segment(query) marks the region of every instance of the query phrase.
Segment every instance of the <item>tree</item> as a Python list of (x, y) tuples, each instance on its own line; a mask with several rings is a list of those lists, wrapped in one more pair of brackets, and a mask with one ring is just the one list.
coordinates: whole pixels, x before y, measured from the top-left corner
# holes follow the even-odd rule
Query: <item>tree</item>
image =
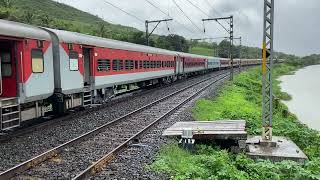
[(13, 1), (11, 0), (0, 0), (0, 18), (3, 19), (15, 19), (12, 15), (15, 9), (14, 9), (13, 5)]
[(53, 28), (56, 28), (60, 30), (68, 30), (77, 31), (72, 29), (75, 29), (73, 28), (73, 24), (68, 21), (63, 20), (59, 19), (54, 19), (51, 24)]
[(39, 13), (38, 20), (39, 18), (40, 24), (40, 25), (48, 27), (50, 27), (51, 23), (53, 20), (48, 14), (44, 13)]
[(224, 40), (222, 41), (221, 41), (219, 45), (218, 56), (223, 58), (227, 58), (229, 57), (230, 43), (228, 40)]
[(23, 14), (23, 17), (22, 18), (24, 22), (28, 24), (32, 24), (34, 16), (34, 14), (33, 13), (29, 11), (25, 11)]
[(161, 48), (176, 51), (184, 52), (188, 52), (189, 50), (189, 44), (184, 37), (178, 35), (172, 34), (171, 34), (167, 36), (160, 36), (157, 38), (155, 46), (159, 48)]
[(97, 34), (96, 35), (101, 37), (105, 37), (107, 32), (107, 30), (105, 24), (106, 23), (100, 22), (99, 22), (97, 26), (97, 31), (96, 32)]
[[(139, 32), (135, 32), (130, 36), (129, 41), (130, 42), (143, 45), (146, 43), (146, 39), (144, 33), (141, 31), (137, 31)], [(150, 41), (152, 41), (151, 39)]]

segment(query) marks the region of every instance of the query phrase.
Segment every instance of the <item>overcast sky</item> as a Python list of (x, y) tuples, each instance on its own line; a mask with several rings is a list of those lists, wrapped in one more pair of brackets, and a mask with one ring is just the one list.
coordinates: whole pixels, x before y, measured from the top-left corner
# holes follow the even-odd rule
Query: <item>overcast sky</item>
[[(166, 15), (152, 6), (145, 0), (71, 0), (56, 0), (92, 14), (97, 15), (107, 21), (113, 23), (131, 26), (144, 31), (144, 20), (153, 20), (165, 18), (172, 17), (175, 21), (160, 24), (155, 33), (166, 35), (172, 33), (182, 35), (188, 38), (199, 38), (227, 36), (222, 27), (215, 22), (206, 22), (204, 26), (201, 19), (210, 17), (228, 16), (233, 14), (235, 27), (235, 37), (243, 36), (243, 44), (250, 46), (260, 47), (262, 42), (263, 14), (263, 0), (188, 0), (205, 12), (202, 12), (193, 6), (186, 0), (147, 0), (153, 3), (166, 13)], [(275, 40), (274, 45), (276, 50), (301, 56), (316, 53), (320, 53), (318, 42), (320, 42), (320, 19), (320, 0), (275, 0)], [(105, 2), (107, 1), (138, 17), (136, 18), (132, 17), (122, 12), (118, 9)], [(191, 21), (180, 11), (177, 5), (181, 7), (184, 12), (191, 20)], [(225, 22), (221, 22), (227, 27), (229, 25)], [(202, 33), (205, 25), (206, 33)], [(168, 30), (169, 26), (170, 32)]]

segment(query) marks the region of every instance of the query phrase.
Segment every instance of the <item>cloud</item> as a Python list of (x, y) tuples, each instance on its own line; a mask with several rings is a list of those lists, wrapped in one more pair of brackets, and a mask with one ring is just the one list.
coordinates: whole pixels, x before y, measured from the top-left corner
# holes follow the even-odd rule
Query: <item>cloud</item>
[[(186, 0), (175, 0), (178, 4), (191, 19), (195, 23), (197, 27), (192, 24), (175, 5), (172, 0), (165, 0), (159, 1), (153, 0), (149, 0), (176, 20), (171, 22), (160, 24), (155, 33), (166, 35), (170, 33), (174, 33), (190, 38), (212, 37), (225, 36), (227, 35), (221, 26), (214, 22), (206, 22), (204, 25), (206, 29), (206, 34), (202, 34), (203, 25), (201, 19), (206, 18), (208, 13), (211, 17), (234, 15), (235, 36), (242, 36), (244, 44), (250, 46), (260, 47), (262, 43), (263, 27), (263, 0), (202, 0), (189, 0), (205, 12), (204, 13), (195, 8)], [(320, 23), (317, 17), (320, 17), (320, 0), (280, 0), (275, 2), (275, 37), (274, 46), (276, 50), (299, 55), (305, 55), (313, 53), (320, 53), (319, 45), (320, 37), (319, 33)], [(167, 16), (152, 6), (145, 0), (106, 0), (133, 14), (141, 20), (133, 18), (104, 2), (104, 0), (55, 0), (75, 7), (79, 9), (99, 16), (112, 23), (125, 25), (135, 27), (144, 31), (144, 19), (152, 20), (165, 18)], [(167, 23), (170, 28), (170, 32), (167, 29)], [(224, 26), (229, 25), (223, 21)]]

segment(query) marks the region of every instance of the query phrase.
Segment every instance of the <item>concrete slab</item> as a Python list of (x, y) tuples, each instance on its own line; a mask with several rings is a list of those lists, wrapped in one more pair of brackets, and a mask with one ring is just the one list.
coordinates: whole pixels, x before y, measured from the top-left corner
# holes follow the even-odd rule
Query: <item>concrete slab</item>
[(268, 146), (267, 147), (265, 143), (260, 143), (261, 141), (261, 136), (255, 136), (251, 137), (248, 137), (247, 143), (248, 149), (247, 155), (256, 160), (258, 159), (262, 159), (269, 160), (273, 162), (277, 162), (285, 160), (290, 160), (295, 161), (302, 164), (305, 163), (308, 158), (307, 157), (304, 153), (294, 142), (287, 138), (283, 137), (273, 137), (273, 140), (276, 144), (276, 146)]
[(247, 121), (241, 120), (220, 120), (218, 121), (206, 121), (182, 122), (178, 122), (164, 131), (162, 136), (174, 136), (181, 137), (183, 130), (184, 129), (188, 128), (192, 129), (193, 137), (193, 139), (221, 139), (242, 140), (246, 140), (247, 138), (247, 134), (245, 130), (246, 122)]

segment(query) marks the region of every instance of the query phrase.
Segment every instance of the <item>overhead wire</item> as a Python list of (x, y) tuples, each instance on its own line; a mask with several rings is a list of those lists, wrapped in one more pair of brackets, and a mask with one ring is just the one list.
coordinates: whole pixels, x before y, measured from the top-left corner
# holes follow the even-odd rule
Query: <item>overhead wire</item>
[(117, 6), (106, 0), (103, 0), (104, 2), (112, 6), (117, 9), (130, 16), (138, 20), (139, 21), (143, 22), (144, 24), (145, 21), (138, 17), (128, 12)]
[(183, 27), (188, 31), (193, 34), (195, 34), (195, 31), (194, 31), (190, 29), (186, 26), (173, 18), (173, 17), (169, 15), (169, 11), (168, 14), (165, 12), (160, 8), (153, 3), (149, 0), (144, 0), (147, 2), (152, 6), (157, 9), (164, 14), (170, 18), (174, 19), (172, 20), (174, 21)]
[[(222, 13), (217, 10), (210, 4), (208, 0), (205, 0), (205, 1), (212, 10), (216, 12), (219, 16), (223, 16)], [(230, 21), (229, 23), (226, 19), (225, 22), (228, 22), (226, 23), (230, 24)]]
[(172, 0), (174, 3), (183, 14), (192, 24), (193, 25), (197, 28), (195, 29), (198, 29), (202, 34), (203, 32), (201, 29), (201, 28), (198, 27), (191, 19), (183, 10), (177, 3), (175, 0)]
[[(211, 16), (199, 7), (193, 3), (189, 0), (187, 0), (190, 4), (201, 12), (208, 17), (209, 17)], [(221, 27), (225, 29), (224, 30), (228, 31), (226, 32), (230, 31), (218, 21), (215, 21), (221, 26), (223, 26)], [(203, 20), (203, 25), (205, 29), (205, 27), (204, 22)]]

